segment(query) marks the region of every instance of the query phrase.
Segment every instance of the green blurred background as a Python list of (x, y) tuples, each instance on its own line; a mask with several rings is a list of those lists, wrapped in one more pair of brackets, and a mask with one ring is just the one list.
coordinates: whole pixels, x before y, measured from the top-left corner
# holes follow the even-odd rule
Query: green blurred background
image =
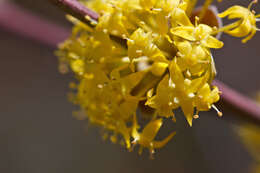
[[(78, 108), (67, 101), (68, 83), (73, 80), (72, 75), (61, 75), (57, 69), (58, 62), (53, 53), (55, 49), (34, 41), (14, 34), (0, 27), (0, 49), (1, 53), (0, 74), (0, 112), (1, 116), (0, 125), (0, 172), (5, 173), (106, 173), (156, 173), (160, 172), (167, 173), (229, 173), (233, 172), (240, 173), (248, 173), (252, 159), (234, 131), (233, 126), (238, 125), (242, 122), (230, 108), (220, 105), (224, 114), (224, 118), (218, 118), (217, 114), (213, 111), (201, 113), (199, 120), (195, 120), (194, 125), (191, 129), (184, 120), (182, 113), (177, 113), (177, 135), (167, 146), (157, 152), (154, 160), (149, 160), (148, 151), (139, 157), (137, 151), (129, 153), (123, 148), (108, 141), (102, 141), (98, 128), (89, 126), (86, 121), (80, 121), (72, 117), (72, 112)], [(214, 52), (218, 74), (217, 78), (246, 95), (251, 96), (260, 89), (260, 60), (259, 53), (260, 32), (246, 44), (241, 44), (240, 40), (223, 35), (222, 40), (226, 43), (224, 48)], [(64, 13), (52, 5), (46, 0), (14, 0), (13, 2), (34, 14), (68, 28), (71, 24), (65, 20)], [(248, 5), (250, 1), (242, 0), (225, 0), (219, 5), (219, 12), (234, 4)], [(260, 4), (256, 4), (256, 11), (260, 12)], [(19, 20), (11, 16), (9, 20)]]

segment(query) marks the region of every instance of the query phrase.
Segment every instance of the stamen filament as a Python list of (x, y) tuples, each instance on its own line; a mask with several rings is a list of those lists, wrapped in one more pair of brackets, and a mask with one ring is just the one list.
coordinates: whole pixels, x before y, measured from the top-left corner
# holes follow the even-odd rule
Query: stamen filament
[(238, 26), (241, 22), (242, 21), (237, 21), (233, 23), (232, 23), (217, 29), (216, 31), (212, 32), (212, 35), (218, 34), (220, 32), (224, 32), (224, 31), (232, 29)]
[(248, 7), (249, 11), (252, 7), (252, 5), (257, 3), (259, 1), (257, 0), (253, 0), (249, 5)]
[(197, 3), (197, 0), (192, 0), (188, 2), (188, 6), (186, 12), (188, 16), (190, 16)]
[(206, 0), (203, 6), (199, 16), (199, 17), (201, 21), (204, 17), (208, 8), (212, 2), (214, 0)]
[(194, 119), (198, 119), (199, 117), (199, 111), (197, 109), (196, 112), (194, 116), (193, 117)]
[(224, 114), (220, 111), (219, 111), (217, 107), (213, 104), (212, 107), (218, 114), (219, 117), (222, 117), (223, 115)]

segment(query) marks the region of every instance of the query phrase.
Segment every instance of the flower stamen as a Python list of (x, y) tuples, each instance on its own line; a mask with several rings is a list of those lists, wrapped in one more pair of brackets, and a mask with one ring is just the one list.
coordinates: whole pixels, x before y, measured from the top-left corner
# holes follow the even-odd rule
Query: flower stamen
[(254, 0), (249, 4), (248, 9), (250, 10), (254, 4), (258, 3), (258, 0)]
[(208, 8), (213, 1), (214, 0), (206, 0), (203, 6), (199, 16), (200, 19), (203, 19), (205, 15)]
[(222, 117), (223, 115), (224, 114), (220, 111), (219, 110), (213, 103), (212, 107), (217, 113), (219, 117)]

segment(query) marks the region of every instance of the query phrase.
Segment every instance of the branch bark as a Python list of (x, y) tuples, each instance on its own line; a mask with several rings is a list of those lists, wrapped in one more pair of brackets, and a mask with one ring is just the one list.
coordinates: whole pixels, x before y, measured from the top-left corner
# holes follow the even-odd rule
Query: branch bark
[(67, 30), (63, 27), (46, 20), (42, 19), (44, 18), (37, 17), (16, 5), (15, 5), (11, 2), (6, 1), (2, 1), (1, 3), (0, 1), (0, 28), (13, 33), (22, 37), (32, 39), (30, 40), (35, 40), (50, 47), (56, 47), (58, 43), (63, 41), (69, 36), (70, 32), (71, 31)]
[(239, 113), (244, 118), (249, 118), (254, 121), (258, 121), (256, 122), (260, 123), (260, 104), (256, 102), (250, 98), (238, 92), (232, 88), (228, 86), (222, 82), (216, 79), (215, 79), (212, 84), (217, 86), (220, 90), (222, 92), (221, 97), (222, 101), (228, 106), (231, 106), (232, 109)]
[[(97, 22), (100, 15), (90, 9), (86, 7), (76, 0), (49, 0), (49, 1), (57, 6), (61, 9), (63, 10), (67, 13), (71, 15), (85, 23), (91, 26), (92, 26), (90, 19)], [(89, 16), (89, 19), (86, 17)]]

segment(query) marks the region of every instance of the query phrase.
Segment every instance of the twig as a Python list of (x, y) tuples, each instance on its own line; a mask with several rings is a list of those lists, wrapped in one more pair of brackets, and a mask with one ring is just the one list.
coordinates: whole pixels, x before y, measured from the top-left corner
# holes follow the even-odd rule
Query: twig
[(85, 23), (91, 26), (92, 25), (90, 20), (88, 19), (92, 19), (92, 20), (97, 22), (100, 15), (86, 7), (76, 0), (48, 0), (57, 6), (62, 9), (67, 13), (71, 15)]
[(35, 16), (34, 15), (15, 5), (10, 2), (6, 1), (1, 1), (0, 4), (0, 23), (1, 29), (4, 29), (15, 34), (19, 34), (21, 36), (34, 40), (38, 41), (44, 44), (52, 47), (56, 47), (58, 42), (64, 41), (69, 35), (70, 32), (66, 30), (62, 27), (48, 21)]
[(222, 101), (223, 101), (228, 105), (232, 106), (232, 108), (238, 111), (246, 118), (250, 117), (251, 119), (259, 122), (260, 124), (260, 107), (258, 103), (246, 96), (236, 91), (232, 88), (228, 86), (220, 81), (215, 79), (213, 82), (213, 85), (219, 86), (218, 87), (222, 93), (221, 95)]
[[(50, 23), (46, 20), (40, 19), (31, 15), (30, 13), (26, 12), (19, 8), (9, 3), (5, 2), (5, 3), (0, 4), (0, 23), (1, 29), (4, 28), (15, 33), (15, 34), (19, 34), (25, 37), (36, 40), (49, 46), (53, 48), (56, 47), (57, 43), (62, 41), (68, 37), (69, 33), (65, 28)], [(256, 102), (249, 98), (243, 95), (219, 81), (218, 80), (214, 80), (213, 84), (219, 87), (222, 92), (221, 101), (228, 105), (231, 105), (237, 111), (246, 115), (245, 117), (254, 121), (260, 123), (260, 107)], [(7, 19), (10, 19), (10, 17), (18, 19), (13, 21)]]

